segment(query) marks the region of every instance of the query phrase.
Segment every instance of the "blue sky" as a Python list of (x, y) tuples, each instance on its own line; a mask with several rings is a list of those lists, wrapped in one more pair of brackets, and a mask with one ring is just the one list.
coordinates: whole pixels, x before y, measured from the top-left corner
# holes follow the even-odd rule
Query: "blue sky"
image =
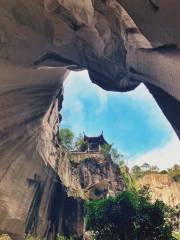
[(172, 128), (164, 116), (156, 103), (146, 88), (142, 85), (132, 92), (124, 93), (107, 92), (91, 82), (87, 72), (83, 71), (84, 72), (71, 72), (64, 84), (64, 97), (63, 108), (61, 112), (63, 119), (61, 123), (61, 127), (67, 127), (73, 130), (76, 135), (84, 132), (90, 136), (95, 136), (100, 134), (103, 129), (104, 132), (104, 136), (109, 143), (113, 143), (116, 148), (118, 148), (121, 153), (125, 155), (129, 165), (140, 164), (147, 162), (158, 165), (161, 168), (166, 168), (179, 161), (180, 151), (180, 144)]

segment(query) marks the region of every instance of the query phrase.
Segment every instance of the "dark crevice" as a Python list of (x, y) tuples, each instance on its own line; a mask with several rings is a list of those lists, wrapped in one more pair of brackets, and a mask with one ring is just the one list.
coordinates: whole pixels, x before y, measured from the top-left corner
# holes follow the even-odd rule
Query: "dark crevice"
[(63, 57), (53, 52), (50, 51), (48, 52), (37, 60), (37, 61), (34, 62), (34, 66), (37, 66), (41, 64), (46, 62), (47, 61), (53, 61), (65, 64), (68, 66), (78, 66), (78, 64), (73, 61)]
[(126, 28), (126, 30), (125, 30), (127, 34), (135, 34), (139, 33), (139, 30), (137, 28), (133, 27), (128, 27), (130, 28)]
[(59, 233), (68, 237), (72, 235), (76, 235), (78, 240), (78, 236), (80, 240), (81, 238), (82, 240), (83, 228), (84, 224), (83, 219), (83, 201), (72, 197), (68, 197), (67, 192), (67, 191), (60, 181), (59, 177), (55, 177), (52, 184), (50, 192), (51, 192), (51, 197), (48, 204), (48, 220), (49, 224), (46, 231), (44, 235), (44, 239), (51, 239), (55, 240), (57, 233)]
[(148, 0), (152, 7), (155, 11), (157, 11), (161, 8), (155, 3), (154, 4), (154, 0)]
[(51, 188), (51, 197), (48, 206), (48, 217), (49, 225), (46, 233), (45, 234), (47, 239), (55, 239), (57, 233), (60, 232), (59, 227), (60, 219), (63, 215), (63, 211), (64, 207), (63, 201), (64, 201), (63, 195), (63, 190), (62, 186), (58, 177), (54, 177), (53, 182), (53, 184)]
[(175, 51), (179, 50), (178, 45), (174, 43), (170, 44), (166, 44), (156, 47), (157, 48), (148, 49), (148, 51), (152, 51), (153, 53), (153, 51), (163, 53), (164, 52)]
[(129, 72), (130, 72), (137, 75), (147, 77), (146, 75), (138, 71), (132, 67), (129, 68)]
[(33, 179), (27, 179), (27, 181), (29, 186), (33, 186), (35, 189), (34, 197), (31, 203), (31, 205), (28, 212), (26, 221), (25, 226), (25, 234), (30, 234), (28, 233), (35, 234), (36, 236), (37, 232), (37, 227), (38, 223), (39, 211), (41, 201), (43, 193), (44, 185), (41, 180), (39, 176), (35, 174)]
[(82, 25), (78, 23), (78, 22), (75, 17), (71, 14), (71, 12), (67, 10), (67, 9), (62, 6), (59, 6), (55, 11), (56, 14), (65, 21), (65, 23), (69, 25), (69, 27), (75, 31), (79, 30)]

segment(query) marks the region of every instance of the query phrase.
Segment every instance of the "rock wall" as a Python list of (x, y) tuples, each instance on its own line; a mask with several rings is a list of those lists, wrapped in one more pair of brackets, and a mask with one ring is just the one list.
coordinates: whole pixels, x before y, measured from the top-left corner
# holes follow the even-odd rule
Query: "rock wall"
[(35, 71), (31, 70), (21, 69), (14, 67), (1, 66), (1, 73), (0, 80), (2, 88), (1, 87), (0, 103), (2, 111), (0, 113), (0, 139), (0, 212), (0, 231), (12, 234), (16, 239), (20, 240), (27, 231), (37, 231), (40, 235), (44, 234), (47, 229), (48, 224), (48, 202), (50, 205), (52, 194), (53, 180), (57, 175), (51, 166), (54, 166), (57, 155), (56, 136), (59, 122), (58, 109), (58, 100), (60, 104), (62, 100), (62, 80), (59, 76), (59, 72), (51, 72), (44, 70)]
[[(155, 97), (160, 106), (179, 135), (179, 107), (174, 115), (164, 105), (170, 104), (171, 109), (176, 107), (176, 100), (179, 106), (179, 96), (180, 86), (178, 78), (180, 72), (179, 65), (179, 38), (180, 38), (178, 9), (180, 4), (178, 0), (174, 0), (170, 4), (168, 0), (142, 0), (138, 1), (110, 0), (81, 0), (77, 1), (73, 0), (69, 1), (53, 0), (32, 0), (31, 2), (20, 0), (2, 0), (0, 4), (0, 42), (1, 46), (0, 51), (0, 62), (6, 65), (14, 65), (29, 68), (43, 66), (53, 66), (64, 67), (74, 70), (88, 69), (91, 80), (102, 87), (107, 90), (122, 91), (128, 91), (133, 89), (143, 81)], [(165, 101), (161, 94), (161, 89), (167, 98)], [(151, 91), (151, 85), (155, 87), (155, 91)]]
[(96, 156), (92, 155), (77, 162), (77, 161), (73, 159), (73, 154), (66, 151), (61, 145), (59, 149), (60, 153), (59, 161), (57, 163), (57, 171), (60, 179), (63, 184), (67, 196), (64, 202), (64, 207), (62, 206), (63, 211), (61, 219), (62, 223), (60, 225), (59, 232), (69, 236), (74, 234), (79, 237), (79, 240), (83, 238), (85, 232), (84, 211), (84, 200), (89, 200), (100, 199), (105, 198), (109, 196), (114, 196), (126, 189), (125, 188), (125, 184), (121, 176), (119, 166), (112, 162), (111, 157)]
[[(0, 132), (0, 229), (14, 234), (18, 240), (22, 237), (22, 233), (36, 225), (37, 217), (33, 210), (35, 205), (38, 207), (38, 221), (39, 225), (37, 231), (42, 237), (48, 225), (47, 204), (54, 197), (50, 186), (57, 175), (57, 162), (58, 158), (57, 145), (57, 136), (58, 114), (57, 99), (62, 100), (62, 83), (69, 70), (76, 70), (87, 69), (92, 81), (105, 89), (122, 92), (132, 90), (142, 82), (146, 85), (162, 109), (179, 136), (180, 132), (180, 87), (179, 76), (180, 72), (179, 57), (179, 0), (173, 0), (170, 4), (169, 0), (149, 1), (140, 0), (136, 1), (112, 0), (70, 0), (66, 1), (60, 0), (0, 0), (0, 7)], [(55, 230), (49, 231), (53, 237)]]
[(180, 182), (178, 182), (174, 181), (171, 177), (166, 174), (161, 174), (151, 173), (153, 174), (148, 174), (146, 175), (142, 178), (138, 180), (138, 184), (141, 186), (143, 186), (148, 185), (150, 188), (152, 192), (152, 200), (154, 200), (159, 199), (163, 201), (167, 204), (171, 206), (175, 206), (179, 204), (180, 204)]
[(114, 196), (121, 192), (125, 189), (125, 185), (123, 180), (120, 174), (120, 170), (118, 166), (112, 161), (110, 157), (94, 157), (94, 155), (85, 158), (78, 162), (73, 159), (73, 156), (66, 157), (64, 153), (64, 148), (59, 152), (61, 152), (60, 157), (58, 164), (58, 169), (57, 171), (59, 175), (61, 180), (66, 188), (69, 196), (78, 197), (84, 200), (99, 199), (109, 196)]

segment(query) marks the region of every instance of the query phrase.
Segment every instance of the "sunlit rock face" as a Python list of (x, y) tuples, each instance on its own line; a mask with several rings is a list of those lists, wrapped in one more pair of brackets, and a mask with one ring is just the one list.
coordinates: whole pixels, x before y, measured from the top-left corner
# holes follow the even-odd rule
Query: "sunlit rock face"
[[(26, 232), (26, 227), (34, 229), (34, 221), (38, 218), (39, 227), (37, 231), (42, 236), (48, 225), (47, 208), (52, 195), (49, 187), (57, 173), (56, 162), (58, 158), (57, 147), (58, 111), (61, 107), (62, 95), (62, 83), (69, 70), (76, 70), (87, 69), (92, 81), (107, 90), (120, 91), (131, 91), (143, 81), (155, 98), (177, 133), (180, 137), (180, 109), (179, 105), (180, 95), (180, 86), (179, 77), (180, 73), (179, 54), (180, 23), (178, 10), (180, 6), (179, 0), (154, 0), (150, 1), (138, 0), (134, 1), (126, 0), (71, 0), (67, 1), (63, 0), (0, 0), (0, 7), (0, 132), (0, 230), (13, 233), (20, 240), (19, 234)], [(42, 183), (44, 187), (41, 193), (41, 204), (36, 199), (37, 181)], [(35, 200), (40, 205), (38, 211), (33, 211), (28, 218)], [(29, 185), (29, 179), (34, 183)], [(38, 69), (43, 66), (48, 68)], [(57, 67), (56, 69), (48, 67)]]
[[(180, 4), (178, 0), (175, 0), (170, 4), (168, 0), (161, 1), (153, 0), (128, 1), (120, 0), (83, 0), (75, 1), (47, 0), (19, 1), (2, 0), (0, 4), (0, 41), (1, 45), (0, 54), (0, 62), (7, 64), (11, 64), (30, 68), (41, 66), (63, 66), (72, 70), (88, 69), (91, 80), (102, 87), (107, 90), (122, 91), (132, 90), (142, 82), (149, 88), (167, 117), (170, 121), (179, 135), (179, 107), (176, 107), (179, 103), (180, 84), (178, 78), (180, 72), (179, 55), (179, 40), (180, 36), (178, 11)], [(160, 96), (162, 90), (167, 98), (166, 104), (164, 104), (164, 98)], [(175, 115), (170, 111), (174, 106), (176, 108)], [(168, 110), (165, 105), (171, 105)], [(151, 85), (156, 87), (152, 90)]]
[(158, 199), (173, 207), (179, 204), (180, 202), (180, 182), (178, 182), (174, 181), (171, 177), (166, 174), (161, 174), (151, 173), (153, 174), (148, 174), (146, 175), (142, 178), (138, 180), (138, 184), (142, 187), (145, 186), (149, 186), (151, 191), (152, 199), (154, 202), (157, 198)]
[(23, 239), (26, 232), (37, 231), (42, 237), (42, 234), (48, 234), (52, 231), (53, 223), (49, 215), (49, 206), (53, 204), (53, 194), (54, 179), (58, 177), (53, 169), (58, 155), (56, 135), (59, 123), (58, 108), (62, 101), (62, 83), (63, 77), (59, 78), (59, 73), (65, 75), (65, 70), (51, 71), (41, 70), (35, 71), (17, 67), (5, 65), (1, 67), (1, 74), (0, 81), (1, 85), (0, 104), (1, 111), (0, 114), (0, 138), (1, 136), (0, 146), (0, 231), (12, 234), (13, 238), (18, 240)]
[(84, 159), (81, 153), (81, 160), (75, 160), (73, 154), (74, 153), (67, 153), (64, 148), (60, 147), (60, 157), (58, 163), (57, 171), (59, 175), (62, 182), (67, 189), (68, 195), (74, 197), (78, 197), (84, 200), (102, 199), (111, 196), (115, 196), (119, 193), (125, 190), (125, 184), (120, 172), (118, 165), (113, 162), (110, 157), (106, 157), (101, 154), (94, 156), (90, 154), (87, 158), (86, 153)]

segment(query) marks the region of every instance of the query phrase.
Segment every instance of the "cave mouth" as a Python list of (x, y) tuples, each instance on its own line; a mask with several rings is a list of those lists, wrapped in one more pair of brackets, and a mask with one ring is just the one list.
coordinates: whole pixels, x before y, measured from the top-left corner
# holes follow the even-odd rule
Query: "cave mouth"
[(161, 169), (165, 169), (180, 161), (177, 155), (180, 155), (180, 151), (178, 149), (180, 145), (179, 140), (173, 129), (157, 104), (153, 97), (147, 89), (144, 84), (142, 84), (134, 90), (130, 92), (123, 93), (106, 91), (91, 82), (87, 71), (82, 71), (80, 72), (71, 72), (64, 83), (64, 99), (61, 112), (62, 120), (60, 124), (60, 128), (68, 128), (72, 130), (76, 137), (80, 134), (85, 133), (90, 136), (97, 136), (103, 131), (105, 137), (108, 142), (113, 144), (125, 157), (127, 165), (131, 167), (135, 164), (142, 164), (146, 161), (158, 166)]

